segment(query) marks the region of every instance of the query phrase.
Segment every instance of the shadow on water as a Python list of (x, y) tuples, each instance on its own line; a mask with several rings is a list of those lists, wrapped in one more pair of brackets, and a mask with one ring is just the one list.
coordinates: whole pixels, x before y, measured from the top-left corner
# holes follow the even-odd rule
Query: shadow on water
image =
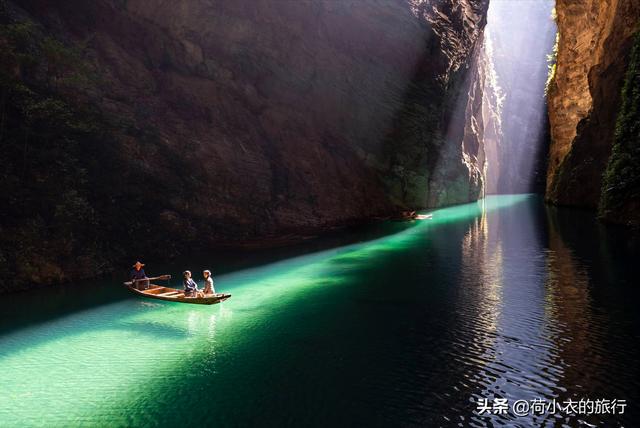
[[(79, 322), (73, 319), (69, 320), (59, 320), (58, 324), (50, 326), (51, 332), (46, 335), (39, 335), (32, 337), (27, 341), (17, 341), (15, 346), (9, 346), (5, 345), (0, 351), (0, 356), (5, 357), (16, 352), (21, 352), (31, 348), (40, 346), (59, 339), (58, 335), (63, 334), (65, 338), (85, 335), (86, 333), (117, 332), (123, 332), (134, 335), (143, 336), (159, 339), (168, 339), (172, 340), (189, 338), (191, 335), (187, 329), (180, 328), (163, 323), (131, 320), (125, 321), (121, 321), (114, 318), (118, 314), (117, 310), (110, 311), (106, 316), (100, 317), (93, 322), (86, 320)], [(157, 305), (157, 308), (151, 309), (161, 309), (162, 305)]]
[(12, 294), (2, 295), (0, 299), (0, 336), (21, 328), (42, 323), (80, 311), (123, 300), (128, 297), (126, 289), (122, 287), (116, 287), (114, 282), (99, 281), (87, 281), (42, 288), (27, 292), (23, 291)]
[[(637, 278), (640, 273), (638, 262), (640, 254), (640, 233), (633, 233), (629, 229), (617, 226), (605, 225), (597, 221), (593, 213), (587, 211), (546, 206), (546, 214), (550, 230), (559, 236), (581, 264), (593, 276), (600, 281), (623, 287), (626, 292), (636, 294), (639, 289), (626, 280)], [(616, 281), (617, 277), (621, 281)]]
[[(295, 257), (361, 242), (365, 242), (396, 233), (411, 227), (413, 222), (388, 221), (379, 223), (348, 227), (343, 229), (331, 231), (319, 237), (288, 246), (269, 249), (212, 251), (208, 254), (195, 254), (183, 257), (166, 264), (154, 266), (150, 264), (146, 267), (148, 275), (169, 273), (173, 277), (168, 285), (175, 288), (181, 288), (181, 272), (188, 269), (193, 271), (195, 279), (200, 283), (199, 270), (208, 269), (213, 271), (214, 277), (238, 271), (262, 266)], [(0, 335), (28, 326), (45, 322), (80, 311), (129, 299), (138, 299), (122, 286), (129, 269), (124, 269), (121, 278), (114, 274), (111, 278), (80, 281), (27, 291), (22, 291), (0, 296)], [(219, 291), (224, 290), (224, 281), (215, 283)]]

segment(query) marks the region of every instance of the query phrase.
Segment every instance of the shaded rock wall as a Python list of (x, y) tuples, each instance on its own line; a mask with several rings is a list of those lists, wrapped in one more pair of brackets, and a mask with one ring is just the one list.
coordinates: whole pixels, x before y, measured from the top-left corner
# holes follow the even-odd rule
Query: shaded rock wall
[[(426, 1), (415, 1), (412, 8), (416, 16), (429, 23), (432, 32), (428, 35), (425, 51), (431, 53), (422, 56), (394, 116), (394, 120), (385, 140), (384, 161), (380, 169), (387, 192), (395, 203), (413, 208), (426, 208), (467, 202), (480, 198), (483, 192), (483, 159), (478, 158), (480, 136), (469, 129), (474, 118), (473, 105), (480, 103), (478, 61), (481, 53), (482, 38), (488, 2), (470, 2), (448, 1), (437, 3)], [(445, 57), (434, 60), (432, 53), (443, 52)], [(468, 29), (463, 32), (455, 31), (458, 27)]]
[(600, 199), (603, 173), (611, 152), (613, 141), (616, 118), (620, 103), (620, 94), (634, 33), (638, 30), (638, 22), (640, 15), (640, 2), (636, 0), (588, 0), (577, 2), (566, 0), (558, 0), (556, 5), (559, 40), (556, 74), (549, 91), (548, 102), (551, 138), (547, 176), (546, 199), (552, 203), (596, 208)]
[[(497, 106), (495, 97), (497, 89), (492, 78), (493, 67), (484, 39), (476, 47), (475, 60), (466, 78), (467, 82), (462, 87), (464, 92), (460, 93), (453, 112), (453, 119), (448, 129), (446, 138), (448, 139), (433, 170), (434, 174), (429, 187), (430, 203), (435, 206), (444, 203), (466, 203), (485, 196), (486, 186), (487, 148), (492, 154), (498, 142), (499, 130), (499, 117), (495, 114)], [(461, 141), (457, 144), (450, 144), (455, 141)], [(462, 163), (456, 160), (462, 158)], [(458, 127), (461, 122), (464, 126)]]
[(603, 179), (602, 191), (599, 209), (600, 217), (607, 221), (635, 227), (640, 227), (640, 30), (635, 35), (635, 40), (626, 73), (622, 94), (621, 105), (617, 117), (613, 148)]
[(0, 256), (6, 288), (30, 282), (47, 283), (97, 275), (130, 258), (161, 258), (215, 245), (271, 241), (397, 213), (401, 210), (461, 202), (477, 198), (482, 189), (478, 142), (466, 144), (467, 96), (474, 84), (472, 71), (485, 20), (488, 0), (290, 2), (268, 1), (64, 1), (25, 0), (20, 2), (2, 1), (3, 105), (3, 137), (8, 149), (3, 152), (3, 188)]

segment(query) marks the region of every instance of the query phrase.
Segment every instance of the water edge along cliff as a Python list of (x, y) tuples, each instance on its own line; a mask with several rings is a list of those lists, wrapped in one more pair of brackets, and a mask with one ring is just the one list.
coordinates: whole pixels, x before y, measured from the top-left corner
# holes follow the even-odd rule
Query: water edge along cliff
[(417, 209), (475, 200), (484, 193), (482, 129), (472, 117), (481, 108), (479, 61), (488, 0), (467, 0), (360, 2), (150, 1), (51, 2), (32, 0), (16, 2), (0, 1), (2, 112), (0, 131), (2, 150), (0, 241), (0, 290), (91, 277), (108, 271), (132, 257), (164, 258), (211, 246), (272, 242)]
[(559, 34), (555, 75), (549, 89), (548, 101), (551, 132), (546, 198), (553, 204), (576, 206), (599, 210), (603, 219), (615, 223), (638, 226), (640, 222), (640, 156), (638, 152), (640, 145), (638, 77), (640, 2), (636, 0), (576, 1), (558, 0), (556, 6), (558, 29)]

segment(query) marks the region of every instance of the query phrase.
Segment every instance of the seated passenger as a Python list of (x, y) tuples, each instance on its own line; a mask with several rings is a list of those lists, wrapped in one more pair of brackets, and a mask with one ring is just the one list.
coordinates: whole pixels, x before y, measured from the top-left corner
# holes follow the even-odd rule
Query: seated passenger
[(210, 270), (205, 270), (203, 271), (204, 283), (204, 287), (203, 294), (206, 295), (214, 295), (215, 293), (214, 285)]
[(187, 270), (183, 274), (184, 279), (183, 281), (184, 289), (184, 293), (185, 297), (198, 297), (200, 291), (197, 286), (196, 282), (191, 278), (191, 272)]

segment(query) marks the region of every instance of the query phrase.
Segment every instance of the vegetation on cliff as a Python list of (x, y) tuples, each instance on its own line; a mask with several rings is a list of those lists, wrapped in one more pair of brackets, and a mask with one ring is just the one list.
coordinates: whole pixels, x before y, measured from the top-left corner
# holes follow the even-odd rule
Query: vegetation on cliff
[(153, 184), (142, 172), (129, 168), (126, 174), (122, 173), (123, 159), (116, 139), (124, 133), (133, 134), (142, 141), (154, 138), (152, 134), (131, 128), (127, 122), (101, 113), (90, 100), (80, 97), (101, 84), (99, 75), (84, 54), (83, 47), (58, 40), (30, 21), (11, 19), (4, 4), (0, 3), (0, 161), (3, 166), (0, 172), (0, 291), (20, 288), (29, 283), (44, 284), (94, 276), (112, 269), (113, 261), (120, 261), (125, 254), (123, 247), (126, 242), (128, 252), (151, 248), (159, 242), (137, 242), (135, 236), (155, 230), (154, 221), (142, 221), (139, 213), (158, 204), (155, 197), (127, 184), (134, 182)]
[(95, 226), (95, 212), (88, 200), (87, 173), (87, 159), (83, 159), (83, 151), (104, 137), (100, 125), (89, 111), (76, 111), (54, 94), (54, 88), (66, 77), (74, 78), (78, 56), (75, 50), (66, 48), (58, 41), (45, 36), (31, 22), (10, 22), (4, 13), (0, 34), (1, 53), (0, 84), (0, 161), (4, 166), (0, 173), (0, 204), (3, 208), (0, 212), (0, 247), (1, 255), (0, 288), (8, 288), (25, 277), (32, 277), (45, 280), (61, 280), (64, 276), (61, 266), (51, 263), (34, 267), (34, 260), (49, 260), (52, 253), (69, 258), (80, 257), (79, 247), (85, 255), (98, 252), (99, 245), (90, 229)]
[[(547, 79), (545, 83), (545, 97), (548, 96), (549, 90), (552, 85), (555, 78), (557, 67), (558, 48), (560, 39), (560, 32), (556, 31), (555, 40), (552, 50), (551, 54), (547, 54), (547, 60), (548, 72)], [(551, 14), (551, 18), (557, 26), (557, 12), (554, 6)]]
[(394, 214), (402, 209), (426, 206), (427, 187), (435, 205), (465, 201), (478, 196), (468, 190), (477, 182), (470, 179), (459, 137), (444, 139), (452, 127), (463, 133), (464, 123), (453, 120), (455, 106), (465, 104), (465, 72), (470, 69), (486, 18), (487, 0), (445, 0), (437, 11), (428, 5), (415, 9), (409, 1), (365, 2), (356, 8), (346, 3), (320, 2), (313, 9), (291, 2), (257, 5), (250, 0), (220, 4), (216, 9), (195, 3), (187, 9), (159, 0), (141, 3), (26, 0), (0, 0), (0, 93), (2, 153), (0, 235), (0, 290), (92, 277), (139, 256), (150, 262), (219, 245), (265, 245)]
[(628, 66), (622, 91), (621, 104), (616, 124), (614, 144), (607, 168), (603, 177), (602, 194), (600, 204), (600, 216), (608, 221), (636, 226), (640, 226), (640, 218), (637, 213), (640, 208), (640, 30), (636, 35)]
[[(637, 31), (640, 6), (636, 0), (619, 0), (617, 7), (608, 7), (602, 2), (595, 0), (577, 1), (556, 1), (559, 37), (556, 74), (549, 88), (547, 100), (552, 141), (550, 145), (545, 199), (550, 203), (598, 210), (603, 199), (602, 190), (610, 188), (613, 183), (603, 184), (616, 137), (616, 128), (622, 128), (618, 124), (618, 115), (622, 101), (622, 91), (629, 62), (630, 55)], [(612, 216), (606, 216), (609, 220), (614, 221)], [(606, 201), (603, 210), (608, 210)], [(622, 218), (616, 222), (625, 223)], [(614, 155), (613, 162), (619, 156)]]
[(560, 33), (558, 32), (556, 36), (553, 48), (552, 53), (547, 55), (548, 71), (547, 79), (545, 83), (545, 96), (547, 96), (555, 78), (557, 67), (557, 57), (559, 41)]

